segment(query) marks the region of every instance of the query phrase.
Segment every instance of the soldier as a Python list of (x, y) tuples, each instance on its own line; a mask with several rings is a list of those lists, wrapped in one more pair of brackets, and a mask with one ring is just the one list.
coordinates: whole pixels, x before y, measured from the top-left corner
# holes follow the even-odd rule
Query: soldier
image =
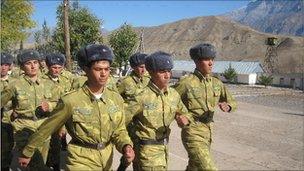
[(39, 60), (40, 71), (42, 74), (46, 74), (48, 72), (48, 68), (46, 62), (46, 58), (45, 54), (41, 54)]
[(118, 90), (121, 95), (124, 99), (126, 101), (131, 98), (132, 99), (135, 95), (136, 94), (141, 91), (141, 89), (147, 86), (149, 82), (150, 78), (149, 74), (146, 72), (145, 65), (145, 59), (147, 55), (148, 54), (135, 53), (130, 57), (129, 61), (131, 66), (133, 70), (130, 75), (126, 77), (119, 83), (118, 84)]
[[(127, 76), (120, 81), (118, 83), (117, 87), (120, 94), (123, 98), (126, 104), (128, 104), (129, 100), (134, 99), (135, 95), (142, 91), (142, 89), (148, 85), (150, 78), (149, 74), (146, 72), (145, 63), (145, 59), (147, 55), (148, 54), (135, 53), (130, 57), (129, 61), (131, 66), (133, 70), (129, 76)], [(132, 122), (127, 125), (127, 129), (130, 136), (133, 141), (134, 139), (134, 128)], [(121, 158), (121, 163), (118, 169), (119, 170), (126, 170), (122, 168), (124, 167), (128, 167), (124, 164), (124, 162)], [(134, 160), (133, 165), (136, 165)]]
[[(59, 53), (51, 53), (46, 56), (46, 64), (48, 68), (48, 73), (44, 75), (43, 74), (43, 78), (49, 80), (50, 84), (54, 84), (52, 85), (57, 88), (58, 92), (57, 90), (53, 96), (53, 100), (58, 101), (62, 95), (66, 94), (67, 93), (71, 90), (71, 84), (70, 77), (63, 73), (64, 66), (66, 61), (64, 55)], [(66, 129), (62, 128), (58, 130), (60, 131), (54, 133), (51, 138), (50, 144), (50, 148), (48, 156), (47, 165), (53, 168), (54, 171), (60, 170), (60, 156), (61, 142), (66, 140), (65, 137), (65, 130)], [(63, 144), (67, 143), (65, 142), (66, 143), (61, 143)]]
[[(30, 50), (26, 50), (19, 54), (18, 57), (19, 62), (24, 73), (19, 79), (12, 82), (2, 91), (1, 98), (1, 107), (2, 107), (12, 100), (14, 113), (12, 115), (11, 119), (14, 132), (15, 147), (15, 151), (20, 152), (27, 142), (31, 134), (37, 131), (37, 129), (40, 125), (46, 118), (49, 110), (49, 101), (52, 97), (50, 90), (54, 89), (47, 84), (46, 84), (44, 80), (39, 77), (39, 63), (38, 61), (39, 57), (39, 53), (35, 51)], [(34, 170), (45, 170), (48, 168), (44, 165), (47, 156), (49, 144), (49, 139), (47, 136), (41, 143), (41, 147), (36, 151), (32, 161), (29, 167)], [(17, 154), (13, 156), (16, 159)]]
[[(1, 170), (4, 171), (9, 171), (9, 167), (11, 162), (12, 157), (12, 153), (11, 153), (13, 146), (13, 129), (10, 122), (10, 115), (12, 112), (11, 108), (12, 106), (11, 101), (10, 103), (5, 106), (5, 107), (1, 108)], [(4, 88), (8, 86), (8, 85), (11, 81), (11, 79), (8, 74), (8, 73), (13, 62), (13, 57), (9, 54), (5, 53), (1, 53), (1, 80), (0, 91), (2, 92)]]
[(29, 142), (23, 150), (23, 155), (19, 159), (19, 163), (23, 166), (27, 166), (35, 149), (40, 147), (44, 139), (53, 133), (65, 124), (66, 128), (72, 139), (68, 146), (66, 166), (68, 170), (110, 170), (113, 158), (113, 151), (112, 144), (116, 144), (116, 149), (123, 154), (127, 161), (130, 162), (134, 159), (134, 152), (132, 146), (132, 142), (129, 137), (125, 127), (125, 120), (123, 110), (123, 100), (119, 94), (107, 88), (106, 85), (110, 71), (110, 65), (113, 59), (113, 51), (104, 45), (91, 44), (81, 49), (77, 56), (80, 67), (85, 71), (88, 78), (84, 85), (80, 88), (69, 93), (60, 99), (56, 107), (51, 114), (52, 116), (41, 125), (38, 132), (32, 135)]
[(216, 168), (210, 154), (210, 147), (212, 140), (212, 125), (214, 112), (217, 105), (224, 112), (230, 112), (236, 109), (236, 103), (234, 99), (220, 80), (212, 76), (211, 73), (214, 62), (214, 58), (216, 57), (216, 52), (214, 46), (210, 44), (200, 44), (190, 49), (190, 55), (192, 60), (194, 60), (196, 67), (194, 73), (184, 77), (174, 86), (181, 96), (183, 102), (194, 119), (194, 122), (187, 127), (182, 128), (182, 138), (183, 144), (187, 151), (189, 158), (187, 170), (216, 170)]
[(181, 100), (179, 95), (176, 90), (168, 86), (171, 75), (171, 70), (173, 67), (173, 62), (170, 55), (164, 52), (156, 52), (146, 58), (145, 65), (148, 71), (151, 76), (151, 80), (147, 86), (129, 103), (127, 113), (126, 114), (127, 122), (132, 121), (134, 125), (136, 138), (135, 143), (136, 159), (138, 163), (137, 165), (133, 166), (134, 170), (138, 170), (142, 171), (147, 170), (167, 170), (168, 164), (168, 143), (170, 132), (169, 126), (175, 118), (181, 127), (188, 124), (187, 110)]

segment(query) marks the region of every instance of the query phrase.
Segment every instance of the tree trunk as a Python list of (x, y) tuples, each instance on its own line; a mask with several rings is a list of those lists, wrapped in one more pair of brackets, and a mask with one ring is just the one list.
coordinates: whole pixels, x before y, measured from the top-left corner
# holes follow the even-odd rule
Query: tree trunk
[(68, 19), (69, 5), (69, 0), (63, 0), (64, 6), (64, 33), (65, 37), (64, 35), (65, 49), (65, 54), (67, 61), (67, 62), (66, 66), (69, 71), (71, 71), (71, 62), (70, 45), (70, 40), (69, 23)]

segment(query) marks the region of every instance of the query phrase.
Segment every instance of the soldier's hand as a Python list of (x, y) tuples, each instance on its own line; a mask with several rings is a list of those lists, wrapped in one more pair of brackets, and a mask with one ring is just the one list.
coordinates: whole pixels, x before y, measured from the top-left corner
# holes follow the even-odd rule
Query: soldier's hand
[(228, 112), (232, 109), (231, 108), (226, 102), (222, 102), (218, 104), (220, 109), (224, 112)]
[(133, 149), (131, 145), (126, 145), (123, 150), (123, 155), (126, 160), (127, 163), (130, 164), (131, 164), (131, 163), (134, 159), (135, 158), (135, 154)]
[(175, 119), (179, 127), (181, 128), (187, 125), (189, 125), (189, 119), (188, 121), (187, 117), (184, 116), (179, 114), (176, 114), (176, 115)]
[(66, 136), (66, 130), (64, 129), (60, 129), (58, 132), (59, 137), (62, 138)]
[(40, 105), (42, 110), (44, 111), (42, 112), (48, 112), (49, 110), (49, 103), (48, 105), (47, 101), (42, 101)]
[(23, 156), (18, 158), (18, 163), (19, 163), (21, 167), (27, 167), (31, 159), (32, 158), (25, 157)]

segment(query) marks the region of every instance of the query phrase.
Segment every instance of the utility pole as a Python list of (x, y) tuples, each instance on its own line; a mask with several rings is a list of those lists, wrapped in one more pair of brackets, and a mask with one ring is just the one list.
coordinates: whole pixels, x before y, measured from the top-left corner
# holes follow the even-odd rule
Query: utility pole
[(137, 46), (136, 52), (144, 53), (145, 52), (144, 43), (144, 27), (141, 31), (141, 33), (138, 48)]
[(64, 38), (65, 46), (64, 44), (65, 48), (65, 54), (67, 61), (67, 69), (70, 70), (71, 70), (71, 62), (70, 45), (70, 40), (69, 23), (68, 19), (69, 9), (69, 0), (63, 0), (64, 10)]

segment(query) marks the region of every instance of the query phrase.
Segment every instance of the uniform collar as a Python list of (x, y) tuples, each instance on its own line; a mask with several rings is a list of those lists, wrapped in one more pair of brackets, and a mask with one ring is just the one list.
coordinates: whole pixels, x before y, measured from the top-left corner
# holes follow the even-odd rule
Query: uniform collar
[(136, 83), (142, 82), (142, 80), (133, 70), (130, 74), (130, 75)]
[(163, 92), (150, 80), (149, 84), (148, 85), (152, 91), (153, 91), (158, 95), (168, 95), (168, 86), (167, 89), (165, 92)]
[(30, 85), (35, 84), (39, 85), (41, 81), (40, 77), (39, 76), (38, 74), (37, 79), (37, 80), (33, 82), (29, 76), (28, 75), (24, 75), (24, 78)]
[(208, 82), (211, 81), (211, 75), (209, 74), (206, 76), (205, 76), (197, 69), (194, 70), (194, 75), (198, 77), (200, 80), (200, 81), (204, 81), (203, 80)]
[(53, 78), (49, 72), (47, 73), (42, 75), (42, 78), (47, 79), (49, 79), (54, 82), (58, 82), (58, 84), (61, 80), (59, 75), (57, 78), (57, 80)]
[(107, 96), (107, 92), (108, 92), (107, 88), (105, 87), (100, 98), (101, 99), (96, 99), (96, 98), (89, 88), (87, 84), (87, 81), (86, 81), (83, 86), (82, 89), (85, 93), (86, 94), (90, 97), (91, 102), (100, 100), (105, 103), (106, 103)]

